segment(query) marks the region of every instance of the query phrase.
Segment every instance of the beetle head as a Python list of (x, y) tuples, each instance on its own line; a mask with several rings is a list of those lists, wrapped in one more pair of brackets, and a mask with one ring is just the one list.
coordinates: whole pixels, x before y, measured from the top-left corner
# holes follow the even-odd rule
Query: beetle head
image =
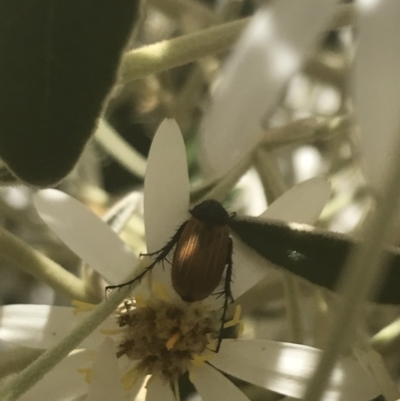
[(206, 200), (197, 205), (192, 209), (190, 211), (191, 215), (206, 224), (211, 225), (227, 225), (230, 219), (230, 215), (218, 201), (210, 199), (211, 200)]

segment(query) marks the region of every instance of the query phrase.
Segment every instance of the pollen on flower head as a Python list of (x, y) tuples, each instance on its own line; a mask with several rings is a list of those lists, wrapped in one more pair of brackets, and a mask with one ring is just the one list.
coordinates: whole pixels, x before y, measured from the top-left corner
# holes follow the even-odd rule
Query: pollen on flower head
[(172, 303), (155, 297), (147, 300), (146, 304), (138, 306), (131, 302), (125, 302), (119, 313), (118, 324), (124, 331), (117, 356), (127, 355), (130, 359), (139, 361), (136, 369), (146, 375), (156, 374), (168, 382), (176, 379), (190, 368), (193, 360), (211, 347), (210, 343), (218, 336), (220, 325), (219, 316), (214, 316), (207, 307), (200, 302), (192, 303)]

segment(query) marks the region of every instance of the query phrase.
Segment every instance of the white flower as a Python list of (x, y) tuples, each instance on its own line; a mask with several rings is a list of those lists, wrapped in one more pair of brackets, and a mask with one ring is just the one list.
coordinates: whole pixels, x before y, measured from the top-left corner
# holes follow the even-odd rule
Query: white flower
[[(153, 270), (152, 281), (157, 289), (146, 296), (147, 280), (143, 281), (135, 296), (119, 308), (120, 318), (110, 317), (72, 353), (20, 400), (73, 400), (87, 393), (89, 401), (123, 400), (132, 399), (147, 374), (152, 374), (148, 382), (146, 400), (174, 400), (174, 395), (167, 379), (174, 379), (181, 369), (190, 371), (190, 378), (205, 401), (225, 399), (247, 400), (246, 396), (223, 375), (219, 370), (268, 389), (293, 397), (301, 397), (321, 351), (307, 346), (262, 340), (224, 339), (218, 353), (210, 353), (206, 346), (214, 330), (213, 325), (213, 296), (204, 301), (186, 304), (173, 291), (170, 281), (170, 268), (157, 266)], [(40, 215), (66, 244), (111, 284), (121, 283), (131, 275), (138, 259), (109, 227), (81, 204), (65, 194), (54, 190), (44, 190), (37, 195), (35, 202)], [(145, 183), (145, 221), (148, 252), (153, 252), (161, 248), (183, 221), (188, 218), (189, 197), (188, 190), (189, 185), (183, 140), (175, 121), (166, 121), (160, 127), (154, 139), (149, 157)], [(37, 305), (12, 305), (1, 308), (0, 339), (26, 346), (45, 349), (55, 344), (82, 319), (83, 313), (74, 314), (74, 308)], [(292, 189), (279, 199), (263, 214), (263, 218), (284, 218), (303, 223), (311, 223), (317, 218), (329, 195), (329, 188), (323, 180), (313, 179)], [(341, 357), (323, 400), (364, 400), (374, 398), (378, 393), (374, 383), (356, 361), (346, 357)], [(234, 238), (233, 264), (234, 268), (233, 296), (237, 298), (268, 274), (269, 264)], [(159, 347), (153, 364), (145, 357), (164, 340), (165, 348)], [(178, 358), (175, 347), (186, 347), (186, 356)], [(91, 372), (89, 388), (81, 375)], [(237, 314), (232, 324), (241, 324)], [(178, 342), (182, 339), (189, 340), (190, 345)], [(134, 345), (126, 343), (131, 339), (135, 339)], [(144, 346), (139, 340), (140, 334), (144, 339)], [(178, 312), (183, 316), (168, 316)], [(167, 328), (178, 330), (168, 333)], [(113, 340), (107, 339), (114, 332)], [(193, 330), (193, 321), (198, 330)]]
[(253, 151), (262, 142), (261, 127), (263, 119), (269, 116), (280, 100), (285, 87), (290, 79), (301, 67), (316, 47), (334, 12), (337, 5), (337, 0), (305, 0), (298, 2), (290, 0), (279, 0), (261, 8), (240, 38), (228, 62), (221, 72), (219, 81), (212, 100), (212, 106), (204, 117), (202, 134), (199, 139), (202, 150), (202, 164), (206, 172), (213, 177), (220, 177), (225, 175), (247, 154)]
[(357, 0), (355, 4), (357, 12), (357, 21), (358, 45), (353, 70), (352, 82), (356, 117), (361, 129), (360, 152), (363, 170), (368, 182), (374, 190), (380, 190), (383, 182), (384, 172), (398, 156), (398, 148), (396, 140), (399, 134), (400, 84), (398, 73), (400, 66), (400, 55), (398, 43), (400, 28), (397, 17), (400, 12), (400, 2), (393, 0), (382, 1), (378, 0)]

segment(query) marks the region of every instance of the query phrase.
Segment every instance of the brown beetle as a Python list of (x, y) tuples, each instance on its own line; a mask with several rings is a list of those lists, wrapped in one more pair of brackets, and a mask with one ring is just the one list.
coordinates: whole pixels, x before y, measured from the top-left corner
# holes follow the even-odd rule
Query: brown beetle
[[(131, 284), (140, 279), (160, 262), (164, 261), (173, 249), (175, 247), (171, 270), (172, 283), (175, 290), (182, 299), (187, 302), (201, 301), (212, 295), (221, 282), (225, 270), (224, 288), (218, 295), (225, 296), (222, 316), (221, 332), (225, 318), (229, 300), (233, 300), (231, 292), (232, 268), (232, 241), (228, 224), (231, 217), (219, 202), (212, 200), (207, 200), (195, 206), (190, 212), (193, 217), (182, 224), (174, 235), (164, 247), (158, 251), (150, 254), (142, 254), (148, 256), (155, 256), (154, 261), (141, 273), (133, 279), (123, 284), (105, 287), (107, 290), (118, 288)], [(219, 350), (220, 340), (216, 350)]]
[[(178, 231), (177, 242), (172, 263), (171, 275), (173, 287), (183, 300), (189, 302), (200, 301), (211, 295), (220, 283), (226, 266), (227, 266), (226, 280), (230, 283), (232, 266), (231, 256), (232, 252), (232, 242), (228, 225), (230, 217), (221, 204), (213, 200), (207, 200), (194, 207), (190, 212), (192, 216)], [(231, 296), (229, 287), (224, 289), (228, 292), (227, 296)]]
[(158, 251), (150, 254), (142, 254), (146, 256), (155, 256), (154, 261), (141, 273), (133, 279), (125, 283), (106, 287), (107, 290), (118, 288), (131, 284), (140, 279), (158, 263), (164, 261), (175, 246), (172, 264), (171, 275), (174, 289), (184, 301), (189, 302), (201, 301), (211, 295), (220, 283), (226, 266), (226, 273), (224, 293), (231, 298), (230, 285), (232, 273), (232, 242), (228, 225), (230, 216), (220, 203), (214, 200), (206, 200), (196, 206), (190, 211), (192, 218), (182, 224), (174, 235), (164, 247)]

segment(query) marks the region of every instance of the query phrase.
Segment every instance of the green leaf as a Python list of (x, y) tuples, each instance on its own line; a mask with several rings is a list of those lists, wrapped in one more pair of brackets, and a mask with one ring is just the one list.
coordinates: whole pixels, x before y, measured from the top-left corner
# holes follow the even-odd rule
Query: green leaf
[(122, 52), (130, 35), (140, 7), (140, 0), (0, 0), (0, 156), (14, 175), (24, 182), (36, 186), (49, 186), (55, 184), (67, 175), (73, 167), (94, 130), (106, 97), (115, 79)]
[[(332, 290), (336, 289), (337, 283), (350, 252), (357, 243), (354, 239), (346, 235), (315, 228), (307, 225), (281, 222), (276, 221), (262, 222), (258, 219), (246, 217), (232, 219), (229, 224), (231, 228), (243, 242), (269, 261), (281, 268), (322, 287)], [(400, 305), (400, 251), (396, 248), (388, 248), (386, 257), (390, 260), (387, 274), (374, 298), (377, 303)]]

